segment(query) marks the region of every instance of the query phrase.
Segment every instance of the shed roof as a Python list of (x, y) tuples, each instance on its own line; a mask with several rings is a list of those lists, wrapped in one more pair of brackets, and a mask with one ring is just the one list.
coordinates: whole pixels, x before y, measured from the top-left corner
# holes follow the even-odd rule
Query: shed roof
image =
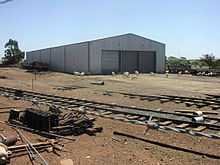
[(32, 52), (36, 51), (41, 50), (52, 48), (55, 48), (65, 46), (80, 44), (85, 43), (98, 41), (103, 40), (116, 38), (126, 36), (133, 36), (148, 40), (152, 42), (154, 42), (160, 44), (165, 45), (164, 43), (160, 42), (150, 39), (143, 37), (132, 33), (129, 33), (125, 34), (113, 36), (102, 38), (91, 40), (89, 40), (81, 42), (74, 43), (57, 46), (54, 46), (46, 48), (34, 50), (33, 51), (29, 51), (27, 52)]

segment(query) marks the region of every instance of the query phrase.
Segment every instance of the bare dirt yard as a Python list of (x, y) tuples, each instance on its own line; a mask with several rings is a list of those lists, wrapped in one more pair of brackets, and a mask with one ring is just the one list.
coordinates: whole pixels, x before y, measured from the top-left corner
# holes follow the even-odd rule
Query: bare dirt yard
[[(95, 126), (99, 127), (103, 127), (103, 131), (92, 136), (85, 134), (77, 136), (72, 136), (75, 140), (75, 142), (64, 140), (68, 152), (59, 151), (58, 154), (43, 152), (42, 155), (49, 164), (58, 165), (62, 159), (72, 159), (75, 164), (88, 165), (86, 164), (96, 165), (105, 164), (109, 165), (116, 164), (138, 164), (142, 165), (185, 164), (220, 164), (220, 143), (219, 139), (215, 139), (193, 136), (186, 134), (177, 133), (170, 131), (163, 132), (154, 130), (150, 130), (147, 135), (143, 134), (147, 127), (96, 117)], [(148, 74), (132, 75), (127, 79), (121, 75), (113, 76), (96, 75), (76, 76), (68, 74), (53, 72), (46, 72), (36, 76), (36, 81), (34, 74), (18, 68), (0, 68), (0, 86), (28, 90), (32, 91), (32, 79), (34, 79), (33, 90), (38, 92), (68, 97), (99, 101), (107, 103), (113, 103), (121, 105), (132, 106), (148, 109), (152, 109), (156, 110), (160, 108), (164, 111), (174, 112), (176, 109), (192, 110), (213, 111), (210, 107), (197, 108), (196, 106), (186, 107), (184, 103), (177, 104), (173, 102), (162, 103), (158, 100), (152, 101), (141, 100), (137, 98), (131, 99), (117, 93), (118, 92), (133, 93), (147, 95), (161, 95), (165, 94), (192, 97), (205, 98), (207, 94), (211, 94), (220, 95), (220, 77), (197, 77), (189, 75), (183, 75), (179, 77), (175, 74), (170, 74), (168, 78), (162, 74), (156, 74), (154, 78)], [(21, 110), (31, 106), (30, 102), (18, 100), (10, 100), (0, 95), (0, 112), (5, 111), (9, 111), (8, 107), (15, 107)], [(10, 164), (31, 164), (27, 155), (20, 157), (12, 158)], [(15, 131), (6, 125), (0, 123), (0, 132), (6, 136), (13, 135), (17, 135)], [(37, 142), (44, 137), (22, 130), (21, 131), (32, 143)], [(136, 137), (136, 139), (123, 136), (113, 135), (114, 130), (115, 131)], [(9, 113), (0, 113), (0, 120), (4, 121), (8, 119)], [(104, 85), (93, 85), (89, 83), (103, 80)], [(106, 91), (117, 92), (110, 95), (105, 95)], [(216, 159), (205, 155), (205, 154), (215, 155)], [(210, 133), (208, 129), (203, 133)], [(16, 143), (21, 145), (21, 142)]]

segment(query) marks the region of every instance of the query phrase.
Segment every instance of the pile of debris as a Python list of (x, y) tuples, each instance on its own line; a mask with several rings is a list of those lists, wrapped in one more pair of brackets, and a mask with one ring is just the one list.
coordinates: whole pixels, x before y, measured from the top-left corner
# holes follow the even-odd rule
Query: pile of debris
[(33, 72), (33, 71), (37, 71), (40, 72), (49, 70), (49, 64), (41, 62), (35, 61), (37, 62), (29, 63), (23, 63), (21, 67), (25, 69), (28, 69), (28, 71)]
[[(15, 128), (13, 128), (18, 134), (20, 138), (18, 139), (16, 136), (3, 137), (5, 136), (1, 134), (0, 135), (1, 139), (2, 137), (2, 141), (0, 143), (0, 164), (4, 164), (9, 163), (11, 158), (18, 157), (28, 154), (31, 162), (34, 163), (31, 161), (35, 160), (39, 162), (39, 159), (36, 158), (36, 154), (37, 155), (45, 162), (39, 163), (42, 164), (47, 164), (47, 163), (43, 157), (38, 153), (43, 151), (52, 152), (53, 152), (57, 154), (57, 151), (66, 151), (63, 144), (59, 143), (57, 140), (51, 139), (45, 139), (40, 142), (36, 143), (30, 143), (22, 133)], [(15, 145), (19, 139), (21, 141), (23, 142), (23, 144)]]
[(220, 75), (220, 71), (218, 70), (191, 70), (191, 74), (195, 76), (204, 76), (215, 77), (219, 77)]
[(91, 118), (86, 116), (87, 115), (75, 113), (71, 112), (72, 113), (68, 113), (59, 117), (59, 126), (51, 128), (52, 132), (52, 133), (56, 133), (62, 135), (68, 135), (70, 134), (77, 135), (81, 134), (85, 132), (87, 128), (91, 128), (94, 124), (93, 125), (93, 121), (95, 121), (95, 118)]
[(11, 110), (9, 118), (9, 122), (13, 123), (14, 124), (22, 125), (29, 128), (40, 131), (47, 132), (55, 134), (64, 135), (69, 135), (71, 134), (76, 135), (81, 134), (86, 131), (87, 128), (91, 128), (94, 124), (93, 123), (95, 120), (95, 118), (91, 118), (83, 114), (81, 114), (74, 112), (67, 113), (63, 115), (60, 114), (58, 110), (51, 108), (53, 110), (45, 111), (44, 111), (32, 108), (28, 108), (24, 111), (24, 115), (20, 115), (20, 111), (16, 110)]
[(7, 79), (7, 77), (5, 76), (0, 76), (0, 79)]
[[(29, 142), (25, 136), (18, 130), (18, 128), (48, 136), (49, 138), (53, 137), (67, 139), (72, 141), (76, 140), (70, 137), (66, 137), (65, 135), (78, 135), (84, 133), (93, 135), (94, 133), (101, 132), (103, 128), (92, 128), (94, 124), (95, 118), (91, 118), (83, 114), (75, 112), (65, 113), (67, 114), (62, 115), (62, 113), (58, 108), (50, 107), (48, 111), (41, 110), (32, 108), (28, 108), (23, 111), (12, 109), (9, 116), (8, 122), (4, 122), (0, 121), (0, 122), (9, 126), (16, 131), (19, 136), (19, 139), (15, 136), (4, 137), (4, 135), (0, 134), (2, 141), (0, 141), (0, 164), (10, 163), (10, 158), (16, 157), (28, 154), (31, 162), (34, 160), (39, 161), (41, 158), (41, 164), (48, 164), (44, 158), (40, 154), (41, 151), (53, 152), (59, 155), (56, 151), (70, 151), (67, 149), (65, 149), (63, 144), (59, 143), (61, 140), (46, 139), (38, 143), (33, 143)], [(21, 145), (15, 145), (18, 140), (21, 140), (23, 144)], [(38, 159), (35, 156), (37, 155)]]
[(23, 124), (26, 125), (31, 128), (36, 129), (40, 131), (44, 131), (49, 132), (52, 126), (58, 126), (58, 114), (50, 112), (44, 112), (44, 111), (31, 108), (28, 109), (26, 109), (25, 112), (23, 119)]

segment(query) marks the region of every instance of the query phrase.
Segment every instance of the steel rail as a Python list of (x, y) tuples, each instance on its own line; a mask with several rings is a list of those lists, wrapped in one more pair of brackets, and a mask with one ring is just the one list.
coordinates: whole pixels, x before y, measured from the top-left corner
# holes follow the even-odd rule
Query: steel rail
[[(75, 141), (75, 139), (73, 139), (73, 138), (60, 135), (52, 133), (50, 133), (42, 131), (34, 130), (34, 129), (23, 126), (10, 123), (4, 122), (5, 121), (0, 121), (0, 123), (5, 124), (9, 126), (10, 126), (26, 130), (32, 132), (43, 135), (53, 137), (61, 138), (73, 141)], [(26, 101), (28, 101), (27, 99)]]
[[(217, 128), (220, 128), (220, 125), (216, 125), (204, 123), (196, 123), (192, 121), (191, 120), (194, 115), (190, 115), (190, 117), (183, 119), (183, 116), (188, 116), (186, 115), (182, 115), (178, 113), (167, 113), (150, 110), (146, 110), (142, 111), (141, 109), (138, 109), (138, 112), (136, 108), (132, 108), (128, 107), (127, 109), (127, 107), (123, 109), (115, 109), (109, 108), (99, 107), (92, 105), (85, 105), (84, 101), (83, 103), (71, 102), (70, 106), (71, 105), (75, 105), (87, 107), (94, 109), (96, 109), (108, 111), (115, 113), (115, 115), (121, 113), (119, 114), (130, 115), (136, 115), (142, 117), (149, 117), (153, 115), (156, 118), (158, 118), (166, 120), (171, 120), (175, 122), (183, 122), (188, 123), (192, 125), (200, 125)], [(53, 102), (62, 102), (66, 104), (70, 102), (59, 100), (52, 98), (49, 99), (41, 96), (40, 98), (46, 99)], [(158, 115), (155, 114), (165, 114), (165, 115), (169, 114), (169, 117)], [(179, 117), (182, 116), (182, 119), (177, 119), (177, 117)], [(34, 95), (28, 95), (31, 96), (31, 99), (35, 98), (32, 96)], [(38, 101), (40, 101), (39, 97), (38, 96)], [(176, 118), (175, 116), (176, 114)]]
[[(149, 109), (138, 108), (136, 107), (132, 107), (120, 105), (112, 104), (101, 102), (93, 101), (89, 100), (85, 100), (73, 98), (69, 98), (60, 96), (45, 94), (35, 92), (23, 91), (23, 92), (32, 94), (29, 96), (32, 96), (33, 92), (35, 95), (39, 95), (36, 97), (43, 98), (45, 97), (43, 96), (51, 97), (51, 99), (56, 100), (54, 99), (55, 97), (57, 102), (58, 100), (56, 99), (65, 99), (70, 101), (74, 100), (78, 102), (78, 103), (75, 102), (75, 104), (81, 105), (80, 104), (80, 102), (87, 103), (91, 103), (103, 106), (104, 105), (111, 107), (116, 107), (132, 109), (137, 110), (152, 112), (156, 113), (167, 114), (173, 115), (184, 116), (191, 118), (198, 116), (196, 115), (183, 114), (168, 112), (164, 112), (164, 111), (162, 112)], [(220, 121), (220, 118), (212, 117), (204, 117), (205, 119), (214, 120)], [(60, 100), (60, 102), (69, 103), (63, 100)], [(73, 105), (73, 102), (72, 103)]]
[(213, 98), (214, 99), (220, 99), (220, 94), (218, 95), (210, 94), (206, 94), (204, 95), (209, 96)]
[[(30, 160), (33, 165), (34, 165), (33, 161), (35, 158), (34, 154), (27, 142), (23, 139), (22, 134), (21, 136), (18, 132), (20, 138), (22, 142), (25, 146), (27, 152)], [(13, 127), (12, 127), (13, 129), (15, 128)], [(17, 130), (16, 129), (16, 131), (17, 131)]]
[[(74, 100), (78, 102), (71, 102), (71, 104), (77, 104), (81, 106), (83, 104), (79, 103), (81, 102), (85, 104), (86, 103), (91, 103), (99, 105), (105, 105), (110, 107), (114, 107), (125, 108), (137, 110), (146, 111), (150, 112), (149, 111), (157, 113), (166, 114), (182, 116), (185, 116), (191, 118), (198, 116), (196, 115), (183, 114), (168, 112), (162, 112), (154, 110), (140, 108), (134, 107), (125, 106), (121, 105), (112, 104), (101, 102), (94, 101), (88, 100), (79, 99), (75, 98), (71, 98), (59, 96), (46, 94), (41, 93), (33, 92), (28, 91), (20, 90), (21, 91), (25, 94), (23, 95), (33, 96), (34, 98), (33, 93), (36, 97), (44, 99), (49, 99), (44, 96), (51, 97), (51, 100), (58, 101), (58, 98), (59, 99), (64, 99), (59, 101), (65, 103), (69, 103), (68, 101), (71, 101)], [(215, 120), (220, 121), (220, 118), (212, 117), (203, 117), (206, 119)], [(8, 90), (12, 90), (16, 91), (18, 89), (9, 88), (5, 88)], [(65, 100), (69, 100), (67, 101), (64, 101), (65, 98)], [(30, 94), (27, 94), (28, 93)], [(88, 106), (89, 108), (89, 105)]]
[[(104, 105), (114, 109), (115, 106), (115, 109), (120, 108), (130, 109), (138, 111), (144, 111), (157, 113), (164, 114), (180, 116), (184, 116), (190, 118), (197, 117), (197, 115), (193, 115), (185, 114), (175, 113), (163, 111), (158, 111), (150, 109), (146, 109), (134, 107), (124, 106), (122, 105), (112, 104), (101, 102), (86, 100), (78, 99), (74, 98), (70, 98), (59, 96), (57, 96), (45, 95), (51, 97), (51, 101), (52, 100), (56, 102), (63, 102), (64, 104), (69, 103), (68, 101), (71, 101), (75, 100), (77, 102), (71, 102), (71, 104), (74, 104), (82, 106), (83, 103), (84, 104), (90, 103), (95, 104), (93, 105), (83, 105), (83, 106), (88, 107), (100, 109), (101, 108), (95, 107), (94, 106), (96, 104), (102, 106)], [(209, 116), (203, 118), (210, 120), (215, 120), (220, 121), (220, 118), (214, 117), (207, 117)], [(38, 94), (37, 97), (40, 98), (45, 99), (45, 97), (41, 95)], [(111, 109), (108, 109), (108, 111), (111, 111)], [(62, 99), (63, 100), (58, 100), (58, 99)], [(31, 96), (33, 95), (28, 95)], [(67, 101), (64, 100), (69, 100)], [(26, 95), (25, 93), (24, 95)], [(102, 108), (104, 108), (103, 106)], [(106, 108), (107, 110), (107, 107)]]
[[(59, 102), (62, 102), (66, 104), (82, 106), (92, 108), (96, 110), (97, 109), (101, 110), (110, 111), (117, 114), (134, 115), (136, 115), (142, 117), (147, 117), (154, 116), (154, 117), (166, 120), (170, 120), (176, 122), (187, 123), (193, 125), (201, 125), (213, 128), (220, 128), (220, 125), (216, 124), (200, 123), (198, 123), (191, 121), (193, 115), (187, 116), (189, 117), (184, 119), (186, 120), (181, 119), (177, 119), (181, 117), (185, 116), (187, 115), (182, 115), (178, 113), (161, 112), (150, 110), (148, 110), (144, 109), (144, 111), (140, 111), (143, 109), (132, 108), (134, 107), (129, 107), (126, 109), (127, 107), (125, 106), (119, 106), (121, 107), (125, 107), (125, 109), (120, 109), (109, 108), (99, 107), (92, 105), (86, 105), (85, 102), (87, 100), (81, 100), (77, 99), (77, 101), (80, 101), (84, 103), (71, 102), (70, 104), (68, 101), (59, 100)], [(32, 98), (37, 95), (41, 95), (37, 97), (54, 102), (58, 101), (57, 98), (72, 100), (72, 98), (63, 97), (50, 95), (46, 94), (38, 93), (34, 92), (24, 91), (24, 93), (26, 92), (30, 94), (26, 94)], [(156, 115), (154, 114), (164, 114), (169, 115), (169, 117), (165, 117)], [(175, 115), (179, 117), (173, 118), (172, 118), (171, 115)], [(95, 103), (102, 105), (102, 103), (92, 101)], [(44, 95), (51, 97), (50, 99), (46, 98), (45, 97)], [(111, 104), (109, 105), (112, 106), (118, 106), (113, 104)], [(32, 94), (34, 93), (35, 95)], [(148, 114), (145, 113), (147, 112)], [(26, 95), (25, 93), (24, 95)]]
[[(91, 108), (104, 110), (103, 109), (106, 111), (110, 111), (117, 114), (126, 114), (124, 115), (128, 114), (135, 115), (142, 117), (144, 116), (145, 117), (149, 117), (154, 115), (150, 114), (146, 115), (146, 112), (142, 113), (140, 113), (140, 111), (127, 112), (127, 111), (114, 110), (107, 108), (98, 107), (89, 105), (85, 105), (88, 106)], [(159, 117), (162, 119), (170, 120), (175, 122), (182, 123), (187, 123), (191, 125), (197, 125), (195, 126), (201, 125), (213, 128), (220, 128), (220, 126), (216, 124), (199, 123), (193, 122), (194, 121), (189, 121), (177, 119), (173, 119), (165, 117)], [(35, 99), (34, 100), (33, 95), (30, 96), (32, 96), (30, 100), (27, 101), (32, 101), (32, 103), (38, 105), (36, 104), (40, 101)], [(76, 104), (79, 106), (83, 106), (85, 104)], [(56, 106), (61, 108), (62, 106), (60, 105), (56, 105)], [(10, 96), (16, 98), (18, 97), (15, 96)], [(52, 100), (54, 102), (56, 102), (56, 100)], [(51, 105), (51, 106), (54, 104), (49, 104), (47, 105)], [(48, 103), (43, 102), (45, 103), (43, 104), (47, 104)], [(43, 98), (47, 100), (48, 98), (47, 99), (43, 97)], [(51, 101), (51, 99), (49, 100)], [(59, 102), (61, 102), (60, 100)]]
[(166, 99), (179, 101), (190, 102), (194, 102), (208, 104), (213, 104), (214, 102), (214, 105), (220, 105), (220, 101), (219, 100), (209, 99), (198, 98), (192, 97), (175, 96), (169, 95), (164, 95), (166, 94), (157, 96), (138, 94), (134, 93), (118, 92), (109, 91), (105, 91), (105, 92), (110, 93), (116, 93), (127, 96), (136, 96), (142, 98), (140, 97), (144, 98), (161, 99)]
[(26, 98), (13, 96), (8, 94), (5, 94), (5, 97), (12, 97), (16, 99), (22, 99), (26, 101), (30, 101), (34, 103), (32, 104), (42, 104), (48, 106), (53, 106), (59, 108), (66, 109), (64, 110), (74, 111), (83, 114), (91, 115), (99, 117), (106, 118), (114, 120), (122, 121), (123, 122), (127, 122), (138, 125), (142, 125), (147, 126), (147, 130), (143, 133), (147, 134), (145, 133), (150, 129), (158, 130), (160, 131), (164, 130), (165, 131), (167, 130), (176, 132), (181, 133), (189, 134), (195, 136), (202, 136), (210, 138), (219, 139), (220, 139), (220, 135), (212, 134), (206, 134), (201, 132), (188, 130), (189, 129), (175, 128), (168, 126), (161, 126), (154, 122), (151, 122), (152, 116), (149, 118), (148, 122), (143, 122), (141, 121), (128, 119), (119, 117), (111, 116), (103, 114), (98, 114), (93, 112), (89, 112), (84, 109), (83, 110), (81, 106), (79, 109), (75, 109), (64, 106), (56, 105), (48, 103), (40, 102), (35, 99), (31, 100)]
[[(49, 165), (48, 164), (46, 161), (35, 148), (27, 139), (16, 127), (11, 127), (14, 129), (15, 129), (16, 132), (25, 140), (29, 147), (30, 148), (32, 148), (44, 163), (45, 165)], [(39, 161), (39, 160), (34, 157), (35, 160)]]
[[(181, 98), (185, 98), (184, 102), (194, 102), (192, 103), (196, 102), (192, 100), (193, 98), (185, 97), (177, 96), (172, 96), (174, 97), (170, 96), (171, 97), (165, 96), (167, 97), (163, 96), (150, 96), (138, 94), (131, 93), (117, 92), (107, 91), (105, 92), (113, 93), (117, 93), (129, 96), (137, 96), (143, 99), (149, 98), (150, 97), (156, 99), (154, 100), (159, 99), (166, 99), (171, 100), (182, 101), (179, 98)], [(29, 93), (37, 95), (43, 95), (45, 96), (58, 98), (81, 101), (93, 103), (102, 105), (113, 106), (124, 107), (128, 108), (132, 108), (133, 107), (130, 107), (118, 105), (114, 105), (107, 103), (103, 103), (103, 102), (101, 103), (89, 100), (84, 100), (80, 99), (82, 100), (75, 98), (69, 98), (60, 96), (45, 94), (31, 91), (27, 91), (19, 89), (19, 91), (26, 92), (24, 93)], [(2, 87), (0, 87), (0, 91), (2, 88), (4, 91), (7, 90), (12, 90), (17, 91), (18, 89)], [(139, 109), (143, 110), (145, 109), (137, 108), (133, 108), (134, 109)], [(206, 106), (207, 104), (209, 105), (213, 103), (208, 102), (210, 103), (207, 103)], [(203, 103), (205, 104), (204, 102), (200, 102), (198, 103)], [(195, 98), (193, 99), (198, 99), (200, 98)], [(220, 106), (220, 102), (219, 100), (219, 104)], [(216, 105), (216, 104), (212, 104), (214, 105)], [(212, 120), (211, 117), (210, 119)], [(180, 97), (178, 98), (176, 97)], [(203, 100), (205, 100), (204, 98)], [(216, 101), (215, 99), (214, 101)], [(169, 113), (168, 111), (167, 113)]]

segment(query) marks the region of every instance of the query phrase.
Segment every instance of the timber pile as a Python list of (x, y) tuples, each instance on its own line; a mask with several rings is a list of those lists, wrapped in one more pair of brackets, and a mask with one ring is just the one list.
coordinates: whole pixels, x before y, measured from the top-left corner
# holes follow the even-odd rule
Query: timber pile
[(61, 115), (61, 113), (51, 112), (51, 110), (46, 112), (44, 111), (32, 108), (28, 108), (24, 111), (24, 115), (19, 116), (19, 111), (17, 110), (12, 110), (10, 111), (9, 122), (22, 126), (24, 126), (38, 131), (45, 132), (62, 135), (77, 135), (81, 134), (85, 132), (87, 128), (91, 128), (94, 124), (93, 123), (95, 120), (95, 118), (91, 118), (86, 116), (87, 115), (76, 113), (78, 112), (72, 112)]
[(27, 125), (29, 127), (37, 130), (49, 132), (52, 126), (58, 126), (59, 119), (58, 118), (58, 114), (50, 112), (49, 111), (45, 112), (44, 111), (31, 108), (27, 108), (25, 111), (24, 117), (23, 120), (23, 124)]
[(50, 128), (54, 134), (55, 133), (62, 135), (67, 135), (72, 134), (77, 135), (83, 133), (87, 128), (91, 128), (94, 124), (93, 125), (93, 121), (95, 121), (95, 118), (91, 118), (86, 116), (87, 115), (75, 113), (71, 112), (63, 115), (59, 117), (59, 126)]
[[(58, 141), (51, 139), (53, 140), (49, 140), (44, 142), (34, 143), (32, 144), (37, 150), (41, 152), (46, 150), (48, 152), (54, 152), (55, 150), (59, 150), (59, 151), (63, 150), (63, 149), (62, 145), (58, 143)], [(27, 149), (26, 151), (27, 144), (23, 145), (17, 145), (11, 146), (7, 148), (9, 156), (9, 158), (17, 157), (20, 156), (28, 154)]]

